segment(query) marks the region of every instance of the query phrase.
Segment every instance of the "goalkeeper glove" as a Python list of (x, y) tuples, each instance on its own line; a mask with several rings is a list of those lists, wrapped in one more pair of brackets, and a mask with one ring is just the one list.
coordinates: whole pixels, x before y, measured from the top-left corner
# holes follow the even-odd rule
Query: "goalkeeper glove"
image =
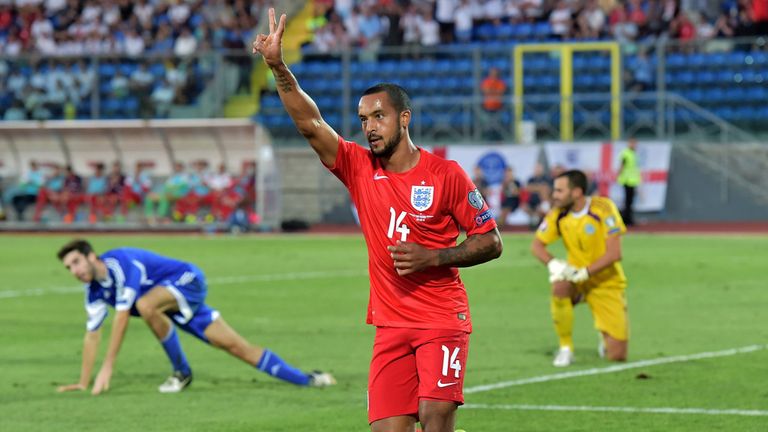
[(556, 258), (552, 258), (547, 264), (549, 272), (549, 282), (552, 283), (565, 280), (565, 270), (570, 266), (564, 261)]
[(570, 265), (567, 265), (563, 272), (563, 278), (573, 283), (580, 283), (584, 282), (588, 280), (590, 276), (588, 271), (586, 267), (577, 268)]

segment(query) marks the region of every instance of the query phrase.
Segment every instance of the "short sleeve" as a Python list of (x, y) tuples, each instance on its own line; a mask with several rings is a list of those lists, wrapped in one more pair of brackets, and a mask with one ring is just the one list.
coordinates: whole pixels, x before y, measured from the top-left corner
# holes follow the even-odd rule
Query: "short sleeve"
[(339, 144), (335, 162), (333, 166), (325, 166), (328, 170), (343, 182), (348, 189), (352, 185), (354, 176), (354, 171), (362, 161), (362, 159), (366, 159), (367, 153), (365, 149), (353, 142), (347, 141), (339, 134)]
[(466, 232), (467, 236), (486, 233), (497, 227), (492, 211), (488, 206), (478, 189), (463, 169), (460, 168), (455, 162), (451, 162), (451, 169), (446, 179), (447, 192), (450, 197), (450, 212), (461, 228)]
[(608, 207), (609, 209), (602, 219), (603, 229), (607, 236), (620, 235), (626, 233), (626, 227), (622, 218), (616, 206), (612, 201), (608, 201)]
[(142, 277), (142, 273), (137, 266), (130, 263), (126, 263), (124, 259), (119, 262), (115, 261), (108, 263), (108, 267), (115, 273), (116, 292), (115, 311), (121, 311), (130, 310), (134, 304), (141, 286)]
[(539, 225), (536, 231), (536, 238), (543, 242), (545, 244), (549, 244), (557, 240), (560, 236), (559, 230), (557, 224), (560, 212), (559, 209), (554, 209), (548, 213)]
[(108, 315), (108, 305), (102, 298), (92, 298), (86, 293), (85, 307), (87, 318), (86, 329), (91, 332), (99, 329)]

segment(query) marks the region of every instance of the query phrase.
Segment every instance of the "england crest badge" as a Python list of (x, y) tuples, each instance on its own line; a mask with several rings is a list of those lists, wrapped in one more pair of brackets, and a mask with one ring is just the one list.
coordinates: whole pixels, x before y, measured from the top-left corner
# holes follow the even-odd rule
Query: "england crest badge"
[(430, 208), (433, 202), (434, 190), (434, 186), (412, 186), (411, 196), (410, 200), (412, 205), (415, 210), (422, 212)]

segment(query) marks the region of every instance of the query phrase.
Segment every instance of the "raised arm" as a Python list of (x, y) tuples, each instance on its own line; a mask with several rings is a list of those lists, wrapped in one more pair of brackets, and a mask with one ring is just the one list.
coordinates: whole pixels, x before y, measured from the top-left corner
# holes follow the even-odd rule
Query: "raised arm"
[(395, 264), (398, 274), (402, 276), (423, 270), (430, 267), (444, 266), (451, 267), (468, 267), (480, 264), (499, 257), (504, 249), (498, 229), (494, 229), (482, 234), (471, 235), (460, 244), (454, 247), (439, 249), (428, 249), (415, 243), (399, 242), (394, 246), (388, 247)]
[(101, 329), (100, 328), (94, 331), (86, 331), (83, 342), (82, 361), (80, 378), (78, 383), (74, 384), (59, 386), (56, 391), (60, 392), (77, 391), (82, 391), (87, 389), (90, 382), (91, 375), (100, 343), (101, 333)]
[(109, 389), (109, 386), (115, 362), (124, 338), (127, 327), (130, 317), (130, 310), (116, 311), (115, 317), (113, 321), (109, 344), (105, 358), (95, 382), (92, 390), (92, 394), (97, 395)]
[(252, 46), (252, 52), (261, 54), (265, 62), (273, 73), (276, 81), (278, 92), (286, 110), (291, 117), (300, 133), (304, 136), (318, 155), (323, 163), (329, 166), (334, 166), (338, 149), (338, 134), (324, 121), (316, 104), (299, 86), (298, 82), (285, 63), (282, 54), (282, 38), (286, 23), (286, 15), (282, 14), (278, 23), (275, 19), (275, 9), (269, 8), (269, 35), (259, 34)]

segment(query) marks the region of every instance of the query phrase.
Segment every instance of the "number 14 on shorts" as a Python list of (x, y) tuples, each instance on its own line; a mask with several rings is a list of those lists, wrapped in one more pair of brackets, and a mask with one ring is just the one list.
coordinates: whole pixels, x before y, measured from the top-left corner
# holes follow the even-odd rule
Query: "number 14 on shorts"
[(454, 377), (459, 379), (461, 370), (462, 368), (458, 356), (460, 349), (461, 348), (457, 347), (451, 352), (450, 348), (442, 344), (443, 357), (442, 370), (442, 375), (447, 377), (449, 374), (449, 368), (455, 370)]

